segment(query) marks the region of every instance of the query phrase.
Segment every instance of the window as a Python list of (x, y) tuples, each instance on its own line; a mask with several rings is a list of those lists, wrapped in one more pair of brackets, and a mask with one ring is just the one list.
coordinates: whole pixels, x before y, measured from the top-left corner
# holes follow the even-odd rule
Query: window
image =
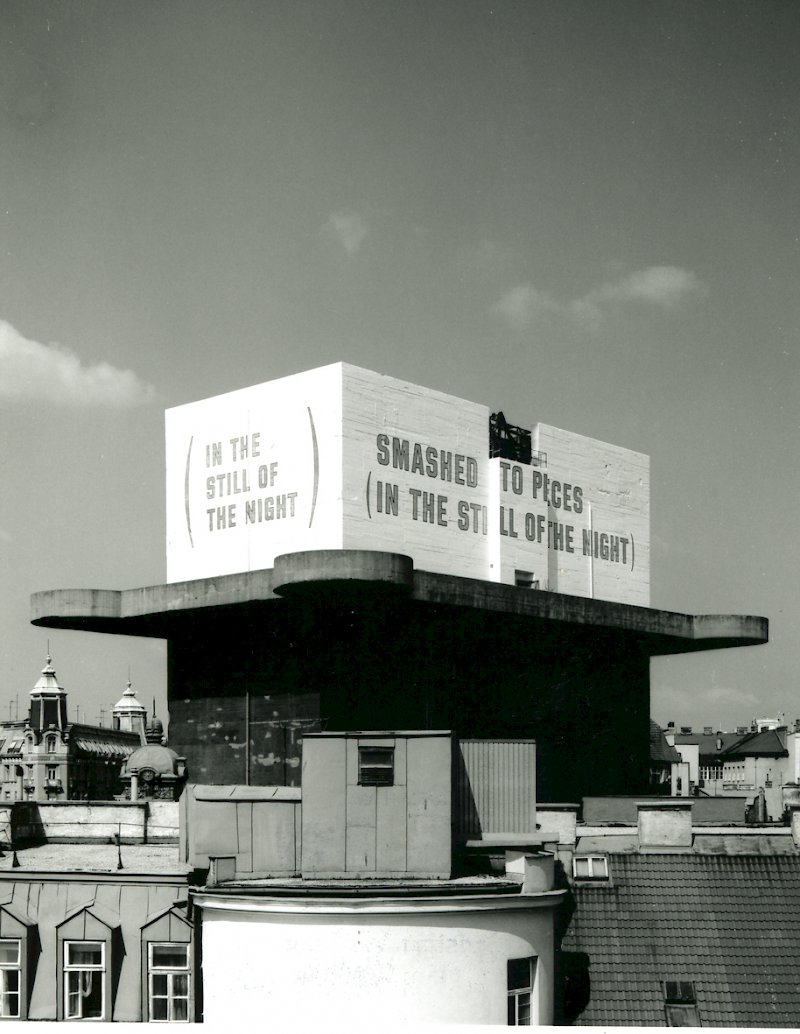
[(46, 771), (46, 776), (47, 780), (53, 782), (57, 781), (58, 775), (58, 767), (55, 765), (48, 765)]
[(573, 859), (573, 878), (581, 880), (606, 880), (609, 878), (608, 859), (604, 856), (590, 856), (575, 856)]
[(180, 943), (151, 943), (149, 947), (148, 968), (148, 1008), (150, 1021), (181, 1022), (189, 1022), (190, 972), (189, 968), (190, 956), (189, 944)]
[(389, 748), (369, 746), (359, 746), (359, 759), (358, 784), (364, 786), (394, 786), (394, 748)]
[(535, 961), (534, 956), (507, 960), (508, 1025), (531, 1025), (531, 1007)]
[(55, 736), (47, 736), (47, 753), (56, 753), (56, 740)]
[(666, 1026), (701, 1026), (694, 985), (692, 981), (665, 981), (663, 985), (666, 1022)]
[(20, 1018), (20, 988), (21, 978), (20, 955), (20, 940), (1, 939), (0, 944), (0, 1018)]
[(65, 1019), (104, 1019), (105, 961), (105, 944), (101, 941), (65, 941), (64, 946), (64, 987)]

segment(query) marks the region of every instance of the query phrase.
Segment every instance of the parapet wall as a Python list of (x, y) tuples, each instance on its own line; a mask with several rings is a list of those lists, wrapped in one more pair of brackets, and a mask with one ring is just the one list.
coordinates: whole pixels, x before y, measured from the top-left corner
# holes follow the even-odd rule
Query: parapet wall
[(104, 802), (65, 801), (61, 802), (17, 802), (0, 811), (0, 836), (9, 844), (14, 844), (43, 842), (56, 843), (92, 842), (109, 843), (119, 836), (121, 843), (176, 843), (178, 839), (179, 806), (177, 802), (168, 801)]

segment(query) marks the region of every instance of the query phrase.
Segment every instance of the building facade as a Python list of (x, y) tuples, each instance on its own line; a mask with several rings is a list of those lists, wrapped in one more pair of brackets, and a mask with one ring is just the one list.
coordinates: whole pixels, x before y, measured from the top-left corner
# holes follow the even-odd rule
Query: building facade
[(189, 786), (182, 800), (182, 858), (192, 866), (209, 866), (210, 881), (191, 895), (202, 938), (204, 1020), (218, 1024), (231, 1015), (230, 992), (235, 986), (237, 1022), (286, 1021), (296, 1016), (301, 1001), (304, 1023), (367, 1022), (382, 1014), (397, 1023), (549, 1024), (554, 1015), (555, 918), (564, 893), (554, 885), (553, 855), (543, 851), (536, 829), (535, 747), (531, 742), (496, 740), (461, 743), (448, 732), (419, 731), (310, 734), (304, 742), (301, 790)]
[[(50, 801), (83, 799), (110, 800), (122, 791), (120, 773), (125, 760), (142, 741), (138, 729), (119, 727), (112, 729), (68, 720), (66, 690), (58, 681), (50, 656), (30, 694), (30, 707), (28, 720), (0, 724), (0, 792), (4, 801)], [(133, 700), (138, 708), (129, 683), (126, 704)]]
[[(171, 411), (167, 418), (168, 583), (127, 590), (58, 590), (33, 596), (33, 622), (42, 625), (167, 639), (171, 747), (191, 762), (193, 779), (206, 783), (299, 786), (302, 737), (308, 732), (365, 728), (455, 729), (460, 737), (518, 736), (536, 739), (541, 763), (540, 799), (576, 800), (586, 793), (648, 789), (650, 657), (766, 642), (767, 622), (760, 617), (678, 615), (649, 608), (649, 498), (647, 457), (541, 425), (500, 431), (488, 408), (339, 364)], [(592, 737), (575, 737), (579, 728), (592, 728)]]
[(161, 638), (167, 641), (171, 749), (189, 762), (194, 782), (182, 794), (180, 861), (205, 878), (189, 895), (197, 955), (203, 951), (202, 1015), (229, 1022), (234, 986), (236, 1019), (293, 1018), (300, 1002), (323, 1021), (390, 1015), (399, 1022), (550, 1023), (555, 1015), (556, 913), (567, 892), (543, 834), (536, 802), (578, 801), (585, 793), (647, 792), (650, 774), (649, 671), (651, 656), (766, 643), (767, 621), (759, 617), (678, 615), (649, 607), (649, 465), (646, 457), (546, 426), (514, 427), (484, 407), (341, 364), (178, 409), (167, 414), (167, 580), (163, 585), (121, 590), (57, 590), (32, 597), (32, 619), (36, 625)]

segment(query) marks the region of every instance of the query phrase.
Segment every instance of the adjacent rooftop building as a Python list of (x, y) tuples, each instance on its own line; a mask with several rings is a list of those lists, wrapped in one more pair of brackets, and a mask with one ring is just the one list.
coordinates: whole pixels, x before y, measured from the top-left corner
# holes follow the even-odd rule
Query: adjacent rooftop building
[[(119, 724), (115, 707), (113, 729), (68, 720), (67, 691), (58, 681), (49, 655), (46, 664), (30, 693), (30, 710), (27, 720), (1, 723), (0, 728), (0, 771), (3, 800), (69, 800), (82, 799), (109, 800), (121, 792), (120, 772), (124, 762), (141, 741), (141, 729)], [(126, 708), (140, 708), (129, 683), (124, 702)]]
[(581, 1025), (628, 1026), (796, 1027), (800, 1016), (800, 986), (797, 979), (800, 938), (800, 856), (797, 826), (747, 825), (731, 822), (724, 810), (728, 801), (700, 798), (693, 800), (665, 799), (633, 803), (638, 815), (632, 820), (627, 801), (615, 810), (596, 800), (570, 834), (563, 831), (557, 850), (570, 891), (560, 926), (560, 1022)]

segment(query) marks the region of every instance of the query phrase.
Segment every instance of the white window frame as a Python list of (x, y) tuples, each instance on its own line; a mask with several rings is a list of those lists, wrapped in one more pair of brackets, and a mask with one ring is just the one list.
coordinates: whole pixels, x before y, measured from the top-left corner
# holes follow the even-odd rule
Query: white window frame
[[(90, 1020), (101, 1021), (105, 1020), (106, 962), (106, 946), (104, 940), (92, 939), (80, 940), (76, 939), (64, 940), (63, 970), (64, 974), (64, 1020)], [(71, 978), (77, 975), (79, 984), (83, 983), (82, 975), (90, 975), (90, 983), (94, 983), (94, 974), (99, 974), (100, 984), (100, 996), (101, 1008), (99, 1016), (86, 1017), (82, 1015), (82, 999), (87, 996), (87, 992), (81, 990), (79, 985), (78, 990), (71, 990), (70, 984), (74, 982)], [(74, 945), (85, 947), (97, 945), (100, 949), (100, 956), (101, 960), (99, 964), (85, 963), (75, 964), (69, 963), (70, 949)], [(78, 1010), (74, 1012), (70, 1010), (70, 997), (77, 995)]]
[[(12, 945), (16, 947), (17, 957), (14, 963), (0, 962), (0, 1019), (21, 1019), (22, 971), (21, 957), (22, 943), (18, 938), (0, 938), (0, 945)], [(16, 975), (16, 990), (7, 986), (9, 982), (7, 975), (12, 973)], [(9, 1011), (8, 1002), (12, 997), (16, 997), (16, 1012)]]
[[(191, 945), (187, 942), (152, 941), (148, 943), (148, 1022), (191, 1022), (191, 993), (192, 989), (191, 966)], [(171, 950), (181, 949), (186, 951), (186, 963), (181, 966), (158, 965), (154, 963), (154, 948), (165, 947)], [(154, 1019), (153, 998), (166, 998), (167, 1008), (167, 1017), (163, 1019)], [(154, 995), (153, 976), (167, 976), (167, 995)], [(178, 999), (186, 1002), (186, 1015), (184, 1020), (174, 1017), (174, 1004)], [(186, 976), (186, 994), (179, 994), (174, 991), (175, 976)]]
[[(525, 957), (507, 960), (507, 995), (508, 1015), (507, 1022), (509, 1026), (528, 1025), (534, 1025), (534, 988), (537, 956)], [(510, 966), (511, 962), (528, 962), (528, 981), (526, 985), (512, 988), (510, 984)]]
[[(573, 858), (573, 878), (577, 880), (609, 880), (609, 868), (607, 855), (575, 855)], [(588, 873), (578, 873), (578, 862), (584, 862), (588, 863)]]
[(46, 742), (46, 754), (52, 754), (56, 753), (56, 735), (48, 734)]

